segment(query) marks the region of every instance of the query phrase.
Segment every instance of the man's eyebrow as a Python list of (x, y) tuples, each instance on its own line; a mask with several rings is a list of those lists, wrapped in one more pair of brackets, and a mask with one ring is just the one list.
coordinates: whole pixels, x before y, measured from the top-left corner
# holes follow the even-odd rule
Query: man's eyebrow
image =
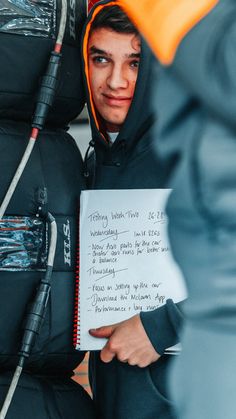
[[(104, 55), (110, 57), (112, 57), (112, 53), (111, 53), (108, 51), (103, 50), (95, 46), (91, 46), (89, 49), (89, 54), (91, 55), (95, 54)], [(130, 59), (135, 58), (140, 58), (141, 54), (142, 53), (133, 53), (129, 54), (126, 54), (125, 57)]]
[(127, 57), (130, 58), (140, 58), (141, 57), (141, 53), (130, 53), (132, 54), (128, 54)]
[(92, 54), (98, 54), (103, 55), (110, 56), (113, 55), (108, 52), (104, 50), (100, 49), (95, 46), (91, 46), (89, 49), (89, 53)]

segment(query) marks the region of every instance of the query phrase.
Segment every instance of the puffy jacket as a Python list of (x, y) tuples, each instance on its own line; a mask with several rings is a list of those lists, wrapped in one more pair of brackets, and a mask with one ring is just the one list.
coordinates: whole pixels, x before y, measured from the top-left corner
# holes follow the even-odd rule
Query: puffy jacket
[[(26, 313), (33, 299), (39, 282), (45, 273), (45, 266), (50, 238), (49, 228), (42, 214), (48, 211), (56, 218), (58, 233), (57, 247), (52, 278), (52, 286), (46, 316), (31, 355), (26, 361), (24, 369), (7, 415), (8, 419), (39, 419), (60, 418), (95, 417), (92, 402), (86, 392), (70, 378), (73, 374), (73, 369), (84, 359), (84, 353), (73, 349), (73, 321), (78, 209), (80, 191), (85, 187), (82, 175), (82, 157), (73, 139), (66, 131), (66, 126), (81, 110), (84, 104), (84, 97), (81, 80), (79, 49), (81, 26), (86, 13), (84, 1), (68, 2), (68, 17), (59, 78), (54, 105), (51, 109), (45, 127), (40, 133), (28, 162), (12, 198), (0, 223), (0, 378), (0, 403), (2, 404), (17, 364)], [(53, 48), (58, 29), (61, 10), (57, 0), (46, 3), (42, 2), (5, 2), (0, 8), (0, 53), (1, 57), (0, 80), (0, 169), (1, 173), (0, 196), (1, 204), (25, 149), (31, 132), (31, 118), (33, 113), (38, 87), (47, 66), (49, 54)]]

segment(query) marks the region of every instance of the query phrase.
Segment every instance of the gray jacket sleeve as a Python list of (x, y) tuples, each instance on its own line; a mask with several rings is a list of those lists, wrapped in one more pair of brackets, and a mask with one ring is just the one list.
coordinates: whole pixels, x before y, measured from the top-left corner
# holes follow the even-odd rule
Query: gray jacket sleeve
[(179, 341), (179, 336), (181, 328), (183, 321), (183, 316), (181, 310), (184, 301), (176, 304), (169, 298), (166, 303), (166, 304), (155, 310), (148, 312), (141, 312), (140, 315), (142, 323), (147, 334), (153, 346), (158, 353), (162, 355), (166, 349), (178, 343)]

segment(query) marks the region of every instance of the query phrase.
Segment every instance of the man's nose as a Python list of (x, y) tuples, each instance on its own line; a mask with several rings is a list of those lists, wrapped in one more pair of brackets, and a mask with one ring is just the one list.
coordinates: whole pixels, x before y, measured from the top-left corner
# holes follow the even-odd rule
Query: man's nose
[(123, 89), (128, 87), (128, 80), (125, 73), (124, 69), (120, 66), (118, 65), (114, 65), (112, 68), (107, 80), (107, 82), (110, 88), (112, 89), (116, 89), (123, 88)]

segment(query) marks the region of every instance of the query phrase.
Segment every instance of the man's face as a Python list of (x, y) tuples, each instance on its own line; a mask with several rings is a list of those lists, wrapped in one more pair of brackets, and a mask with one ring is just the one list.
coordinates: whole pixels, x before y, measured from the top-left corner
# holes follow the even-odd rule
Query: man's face
[(107, 131), (112, 132), (118, 132), (125, 120), (133, 98), (138, 72), (140, 57), (140, 37), (133, 34), (118, 33), (112, 30), (105, 28), (99, 28), (91, 33), (88, 44), (89, 72), (89, 76), (91, 91), (95, 107), (103, 119), (105, 123)]

